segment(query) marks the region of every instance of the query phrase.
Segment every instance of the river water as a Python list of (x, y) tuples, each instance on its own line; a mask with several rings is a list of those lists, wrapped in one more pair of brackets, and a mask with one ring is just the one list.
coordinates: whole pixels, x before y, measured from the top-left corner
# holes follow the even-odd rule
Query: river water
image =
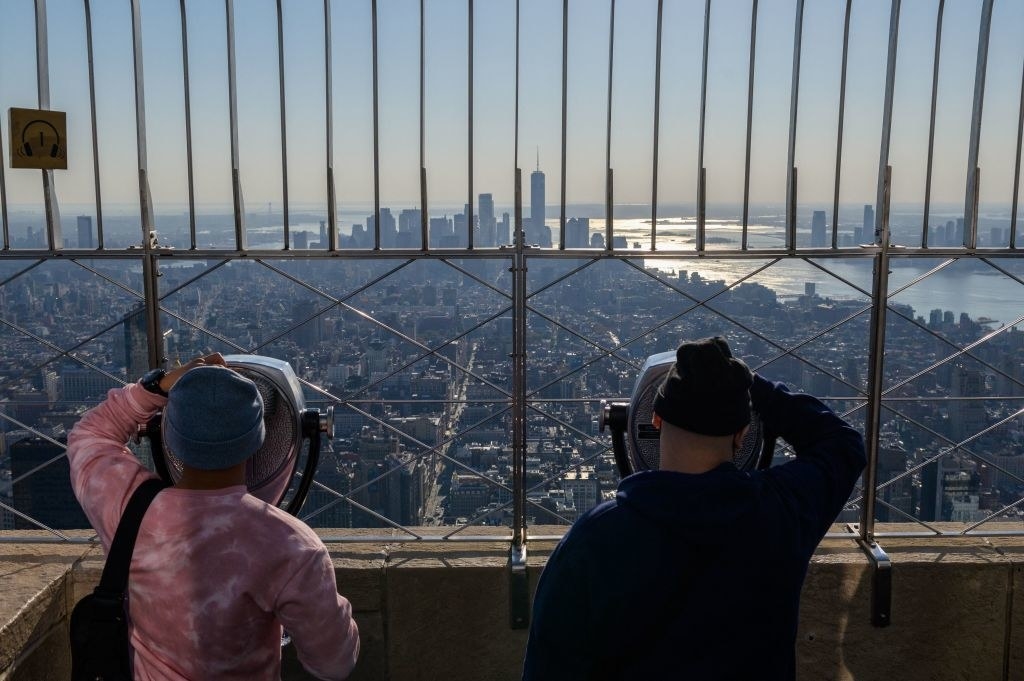
[[(912, 305), (916, 314), (928, 318), (931, 309), (951, 310), (958, 321), (964, 311), (974, 319), (987, 318), (999, 324), (1014, 324), (1024, 316), (1024, 286), (995, 268), (977, 260), (957, 260), (917, 283), (908, 284), (945, 262), (944, 258), (894, 258), (890, 260), (889, 292), (891, 302)], [(868, 300), (857, 288), (869, 293), (872, 289), (872, 258), (817, 258), (813, 260), (832, 275), (800, 259), (784, 259), (746, 280), (762, 284), (784, 297), (804, 294), (806, 283), (814, 283), (817, 295), (843, 299)], [(703, 277), (732, 283), (772, 260), (713, 259), (709, 257), (687, 259), (648, 259), (645, 265), (675, 274), (680, 271), (697, 272)], [(659, 250), (694, 250), (692, 221), (684, 218), (670, 218), (659, 224), (656, 242)], [(741, 235), (740, 228), (730, 221), (707, 221), (708, 249), (739, 250)], [(625, 236), (630, 246), (637, 242), (647, 249), (650, 244), (650, 221), (643, 219), (615, 221), (615, 234)], [(748, 229), (748, 242), (753, 247), (780, 247), (783, 234), (777, 225), (751, 225)], [(991, 261), (1019, 279), (1024, 280), (1024, 258), (1004, 258)], [(798, 243), (809, 242), (808, 230), (798, 230)]]

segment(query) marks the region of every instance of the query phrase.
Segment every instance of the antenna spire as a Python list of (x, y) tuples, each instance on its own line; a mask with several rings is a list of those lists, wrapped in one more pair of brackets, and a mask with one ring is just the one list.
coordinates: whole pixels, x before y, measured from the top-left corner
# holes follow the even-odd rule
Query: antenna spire
[(539, 144), (536, 149), (536, 159), (537, 157), (536, 165), (536, 169), (539, 173)]

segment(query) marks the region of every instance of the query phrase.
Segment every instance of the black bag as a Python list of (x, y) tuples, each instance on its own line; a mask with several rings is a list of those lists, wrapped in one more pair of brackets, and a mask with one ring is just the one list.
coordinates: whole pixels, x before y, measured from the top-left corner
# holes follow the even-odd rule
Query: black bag
[(130, 647), (125, 599), (130, 564), (136, 538), (143, 517), (152, 500), (167, 484), (159, 479), (149, 479), (140, 484), (130, 499), (121, 518), (109, 551), (99, 584), (92, 593), (82, 598), (73, 609), (70, 620), (70, 643), (72, 662), (72, 681), (131, 681)]

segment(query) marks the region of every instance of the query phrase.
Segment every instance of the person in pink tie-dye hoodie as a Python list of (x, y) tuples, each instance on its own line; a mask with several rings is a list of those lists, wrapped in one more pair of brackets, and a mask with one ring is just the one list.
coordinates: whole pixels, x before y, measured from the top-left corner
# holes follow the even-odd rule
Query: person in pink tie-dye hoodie
[(292, 638), (300, 661), (309, 672), (321, 679), (345, 679), (357, 663), (360, 636), (348, 601), (338, 593), (332, 560), (320, 538), (303, 522), (247, 493), (244, 463), (264, 442), (263, 404), (255, 384), (224, 366), (224, 357), (214, 354), (193, 361), (152, 380), (111, 390), (101, 404), (87, 412), (69, 434), (68, 452), (73, 490), (107, 551), (129, 497), (143, 480), (154, 477), (125, 446), (140, 425), (163, 407), (166, 446), (185, 464), (179, 483), (159, 493), (143, 519), (131, 563), (128, 598), (134, 677), (139, 680), (276, 680), (280, 678), (282, 625)]

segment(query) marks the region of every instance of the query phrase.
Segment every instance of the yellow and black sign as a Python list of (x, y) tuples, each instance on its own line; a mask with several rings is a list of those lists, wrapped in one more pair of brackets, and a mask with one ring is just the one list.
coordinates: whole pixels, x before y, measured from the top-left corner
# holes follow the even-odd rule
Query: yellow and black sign
[(66, 113), (57, 111), (9, 108), (10, 149), (11, 168), (52, 169), (67, 169)]

